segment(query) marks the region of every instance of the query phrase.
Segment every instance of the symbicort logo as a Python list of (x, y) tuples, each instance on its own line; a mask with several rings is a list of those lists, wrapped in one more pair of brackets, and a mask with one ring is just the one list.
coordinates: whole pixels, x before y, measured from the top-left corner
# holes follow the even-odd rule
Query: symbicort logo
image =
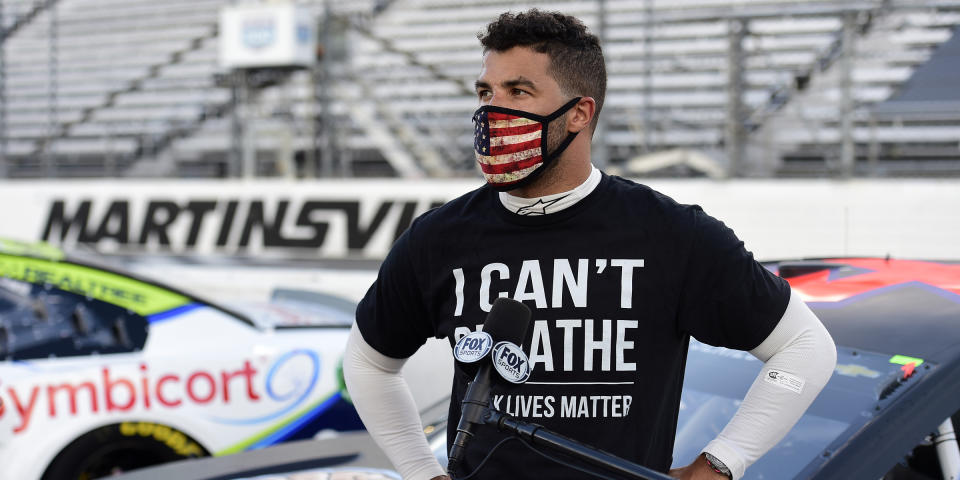
[(257, 414), (235, 418), (207, 417), (216, 422), (227, 424), (252, 424), (270, 421), (295, 409), (309, 398), (320, 378), (321, 360), (316, 352), (298, 348), (281, 355), (271, 362), (265, 374), (249, 360), (244, 360), (241, 367), (215, 370), (207, 368), (188, 369), (184, 372), (152, 372), (147, 363), (140, 363), (138, 368), (121, 368), (111, 365), (101, 367), (97, 373), (74, 377), (69, 380), (51, 380), (0, 387), (0, 422), (15, 434), (26, 432), (34, 418), (45, 417), (52, 419), (64, 416), (72, 417), (137, 410), (158, 411), (177, 409), (186, 406), (220, 406), (223, 411), (236, 411), (240, 409), (222, 407), (235, 404), (262, 405), (258, 408), (250, 408)]
[(462, 337), (457, 343), (454, 348), (453, 354), (458, 361), (466, 363), (473, 363), (478, 361), (485, 357), (491, 350), (493, 346), (492, 337), (488, 334), (484, 332), (473, 332)]
[(501, 341), (494, 346), (492, 359), (495, 368), (500, 375), (509, 382), (517, 384), (523, 383), (527, 381), (531, 373), (528, 358), (519, 346), (507, 341)]

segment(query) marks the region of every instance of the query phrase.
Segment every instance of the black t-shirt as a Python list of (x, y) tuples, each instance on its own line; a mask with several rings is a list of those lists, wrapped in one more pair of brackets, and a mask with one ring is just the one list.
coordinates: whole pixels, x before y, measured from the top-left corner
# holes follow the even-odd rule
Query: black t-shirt
[[(528, 353), (533, 373), (525, 384), (515, 385), (502, 381), (493, 386), (492, 402), (500, 410), (658, 471), (669, 470), (689, 336), (711, 345), (747, 350), (757, 347), (774, 328), (784, 312), (790, 295), (789, 285), (756, 262), (731, 229), (694, 206), (682, 205), (648, 187), (605, 174), (593, 192), (569, 208), (543, 216), (522, 216), (504, 209), (495, 191), (484, 186), (423, 215), (396, 242), (357, 311), (357, 322), (364, 339), (379, 352), (396, 359), (411, 356), (429, 337), (446, 338), (452, 343), (482, 325), (494, 299), (503, 295), (524, 302), (534, 313), (522, 347)], [(518, 445), (507, 443), (485, 465), (478, 478), (583, 478), (583, 474), (546, 460)], [(504, 434), (483, 425), (468, 446), (461, 473), (471, 472)], [(448, 439), (452, 442), (460, 412), (460, 402), (473, 372), (457, 364), (453, 382)]]

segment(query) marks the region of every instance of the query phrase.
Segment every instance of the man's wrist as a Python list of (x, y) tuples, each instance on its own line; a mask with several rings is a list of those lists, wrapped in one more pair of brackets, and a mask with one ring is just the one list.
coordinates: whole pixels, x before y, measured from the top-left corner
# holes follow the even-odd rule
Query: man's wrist
[(713, 471), (717, 473), (725, 476), (730, 479), (732, 479), (732, 473), (730, 469), (720, 460), (716, 457), (708, 452), (703, 452), (704, 458), (707, 464)]
[(738, 448), (718, 438), (708, 443), (701, 451), (702, 454), (709, 453), (716, 459), (727, 467), (730, 471), (732, 480), (737, 480), (743, 477), (747, 465), (744, 459), (744, 455), (740, 452)]

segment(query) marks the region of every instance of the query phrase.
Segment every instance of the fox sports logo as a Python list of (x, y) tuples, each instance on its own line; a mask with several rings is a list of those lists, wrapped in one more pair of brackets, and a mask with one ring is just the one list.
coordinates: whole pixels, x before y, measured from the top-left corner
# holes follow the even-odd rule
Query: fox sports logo
[(461, 338), (454, 347), (454, 356), (458, 361), (466, 363), (472, 363), (478, 361), (486, 356), (491, 350), (493, 346), (492, 338), (489, 334), (482, 332), (473, 332)]

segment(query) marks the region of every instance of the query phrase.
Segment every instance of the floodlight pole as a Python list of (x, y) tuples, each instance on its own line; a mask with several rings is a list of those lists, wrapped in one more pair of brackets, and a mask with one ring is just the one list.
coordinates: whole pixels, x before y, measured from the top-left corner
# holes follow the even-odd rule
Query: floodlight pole
[(255, 130), (252, 124), (254, 120), (253, 109), (250, 101), (251, 77), (250, 71), (245, 68), (234, 68), (229, 75), (229, 84), (231, 89), (230, 146), (227, 162), (226, 176), (230, 178), (251, 178), (255, 176), (256, 162), (256, 153)]
[(251, 84), (250, 71), (243, 69), (240, 76), (240, 88), (239, 92), (240, 100), (240, 106), (242, 109), (242, 133), (241, 177), (245, 179), (251, 179), (255, 176), (257, 151), (256, 146), (256, 129), (254, 123), (255, 118), (253, 105), (250, 98), (251, 88)]
[(320, 122), (323, 150), (320, 157), (320, 177), (330, 178), (334, 176), (334, 163), (338, 156), (337, 147), (337, 141), (334, 130), (335, 120), (332, 110), (331, 87), (332, 70), (331, 66), (333, 53), (331, 29), (333, 25), (332, 16), (332, 9), (330, 0), (324, 0), (324, 18), (322, 24), (321, 40), (324, 51), (321, 61), (320, 70), (320, 80), (317, 84), (321, 109), (320, 116)]
[(652, 153), (653, 148), (652, 141), (653, 117), (653, 39), (654, 15), (653, 0), (645, 0), (644, 5), (643, 49), (644, 67), (643, 73), (644, 77), (643, 94), (643, 153), (646, 154)]
[(228, 75), (231, 96), (230, 133), (231, 142), (225, 172), (225, 176), (229, 178), (239, 177), (241, 157), (242, 159), (242, 145), (243, 127), (242, 120), (240, 116), (240, 86), (243, 76), (239, 69), (235, 69)]
[(49, 177), (55, 177), (53, 143), (57, 135), (58, 112), (57, 103), (58, 77), (57, 60), (58, 50), (57, 46), (58, 38), (56, 4), (51, 4), (48, 10), (49, 28), (48, 37), (48, 125), (47, 140), (44, 145), (43, 155), (42, 153), (44, 176)]
[(727, 167), (727, 178), (741, 176), (740, 168), (743, 161), (745, 136), (743, 121), (744, 60), (743, 43), (746, 33), (746, 20), (739, 18), (733, 18), (728, 21), (727, 82), (726, 126), (725, 137), (725, 149), (728, 162)]
[(320, 153), (320, 176), (326, 178), (333, 177), (334, 146), (333, 130), (333, 116), (331, 111), (330, 90), (330, 56), (334, 54), (330, 41), (333, 37), (330, 33), (330, 29), (333, 25), (329, 18), (332, 12), (329, 0), (323, 0), (323, 20), (320, 24), (323, 30), (320, 34), (320, 42), (323, 47), (323, 55), (320, 59), (320, 78), (316, 85), (319, 90), (318, 95), (320, 102), (320, 144), (322, 149)]
[(878, 160), (880, 152), (879, 149), (879, 141), (876, 136), (877, 123), (877, 119), (871, 112), (868, 119), (869, 134), (868, 155), (869, 175), (874, 176), (880, 175)]
[[(607, 122), (604, 115), (597, 116), (597, 123), (595, 135), (596, 141), (595, 147), (592, 157), (592, 161), (596, 167), (602, 169), (606, 168), (609, 163), (609, 149), (607, 139)], [(601, 46), (607, 45), (607, 24), (606, 17), (607, 13), (606, 0), (599, 0), (598, 5), (598, 34)]]
[(5, 47), (7, 37), (6, 30), (2, 27), (4, 24), (4, 5), (2, 0), (0, 0), (0, 29), (3, 29), (2, 38), (0, 38), (0, 178), (7, 178), (7, 135), (6, 112), (7, 108), (6, 101), (6, 70)]
[[(320, 84), (320, 77), (319, 66), (315, 63), (309, 67), (308, 74), (309, 72), (310, 99), (307, 103), (306, 107), (309, 129), (309, 144), (304, 153), (304, 166), (302, 176), (311, 179), (318, 177), (317, 166), (321, 155), (319, 142), (320, 124), (320, 113), (317, 108), (321, 101), (318, 85)], [(318, 23), (314, 26), (319, 27)]]
[(852, 65), (855, 52), (856, 24), (856, 12), (851, 11), (843, 13), (842, 50), (840, 61), (840, 113), (841, 135), (840, 169), (842, 178), (851, 178), (855, 170), (855, 145), (853, 135), (853, 126), (854, 104), (852, 80)]

